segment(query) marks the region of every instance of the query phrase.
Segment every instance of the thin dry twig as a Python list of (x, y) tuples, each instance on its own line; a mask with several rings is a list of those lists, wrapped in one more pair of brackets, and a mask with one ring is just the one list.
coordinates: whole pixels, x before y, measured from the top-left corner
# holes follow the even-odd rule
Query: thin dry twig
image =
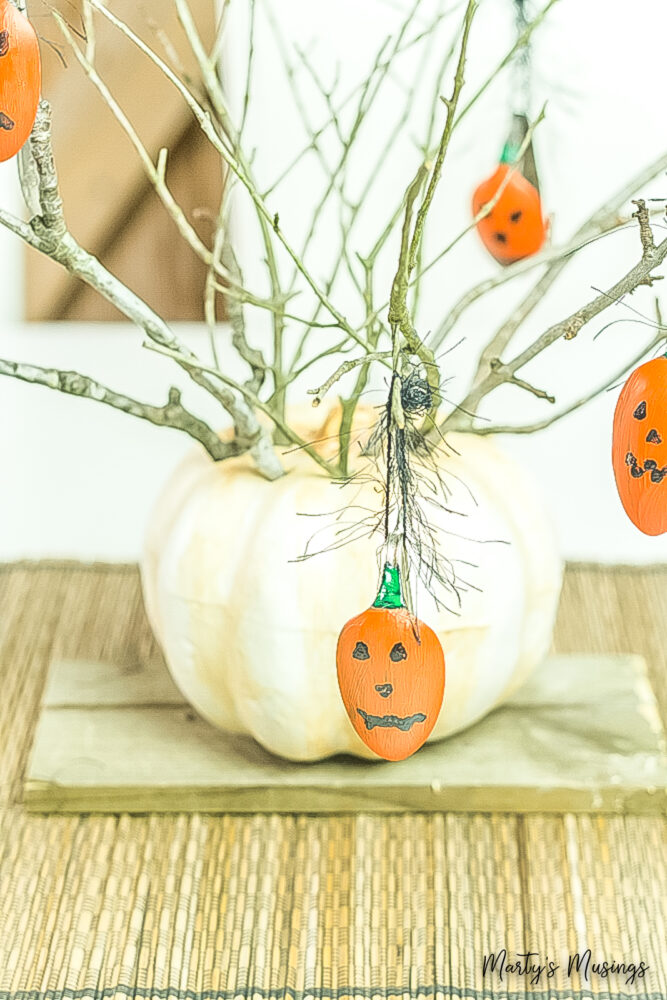
[[(31, 148), (39, 178), (39, 195), (41, 214), (32, 218), (29, 225), (0, 209), (0, 223), (20, 237), (33, 248), (50, 257), (93, 288), (140, 328), (156, 343), (182, 356), (196, 360), (195, 355), (176, 337), (162, 318), (104, 267), (99, 260), (82, 248), (67, 229), (63, 212), (51, 142), (51, 114), (48, 102), (41, 100), (31, 138)], [(182, 365), (192, 379), (217, 400), (233, 418), (238, 449), (250, 451), (263, 474), (269, 479), (282, 475), (282, 467), (273, 450), (270, 439), (239, 391), (240, 387), (214, 382), (195, 368)]]
[(246, 386), (239, 386), (225, 373), (200, 361), (196, 358), (182, 354), (178, 351), (150, 341), (145, 341), (142, 346), (146, 349), (170, 358), (187, 370), (198, 374), (207, 373), (213, 375), (222, 382), (240, 391), (248, 403), (268, 416), (282, 433), (287, 441), (310, 456), (313, 460), (333, 478), (337, 477), (337, 469), (320, 454), (314, 446), (300, 437), (274, 410), (261, 400)]
[(361, 358), (351, 359), (342, 363), (336, 370), (322, 385), (317, 388), (307, 390), (308, 394), (315, 396), (312, 402), (313, 407), (319, 406), (322, 400), (331, 387), (345, 375), (360, 365), (367, 364), (374, 361), (386, 360), (392, 356), (392, 351), (385, 351), (381, 352), (375, 352)]
[(494, 367), (491, 363), (487, 372), (481, 381), (471, 389), (460, 405), (460, 409), (449, 415), (442, 424), (441, 431), (462, 424), (461, 413), (476, 413), (480, 401), (500, 385), (513, 381), (516, 385), (516, 373), (553, 343), (562, 338), (569, 340), (574, 339), (585, 325), (592, 319), (642, 285), (655, 280), (654, 272), (667, 257), (667, 238), (657, 245), (647, 238), (646, 227), (650, 227), (648, 212), (644, 201), (637, 201), (637, 215), (642, 235), (642, 253), (640, 261), (610, 288), (600, 294), (566, 318), (551, 326), (529, 346), (508, 362)]
[[(505, 351), (518, 329), (543, 299), (565, 267), (573, 258), (577, 251), (604, 234), (612, 232), (627, 225), (628, 219), (619, 218), (619, 211), (632, 195), (656, 176), (667, 169), (667, 154), (664, 154), (619, 189), (615, 195), (601, 206), (580, 226), (567, 247), (553, 254), (539, 255), (535, 258), (534, 264), (547, 262), (549, 266), (480, 353), (472, 386), (480, 383), (485, 375), (490, 358), (500, 355)], [(473, 290), (458, 303), (434, 335), (431, 342), (436, 350), (462, 312), (478, 297)], [(506, 280), (529, 269), (520, 267), (526, 262), (521, 262), (507, 269), (505, 276)]]
[(236, 441), (225, 442), (201, 420), (183, 406), (179, 389), (173, 386), (169, 390), (167, 402), (161, 406), (145, 403), (111, 389), (92, 378), (78, 372), (47, 368), (0, 358), (0, 376), (8, 376), (29, 383), (49, 388), (66, 394), (85, 398), (102, 403), (125, 413), (147, 421), (157, 426), (168, 427), (185, 432), (201, 444), (216, 462), (240, 454), (243, 450)]

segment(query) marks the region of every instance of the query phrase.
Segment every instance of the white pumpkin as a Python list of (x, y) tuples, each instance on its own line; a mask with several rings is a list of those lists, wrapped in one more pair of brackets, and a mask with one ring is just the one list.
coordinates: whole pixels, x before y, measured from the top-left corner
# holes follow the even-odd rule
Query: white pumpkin
[[(146, 610), (176, 684), (195, 709), (213, 724), (229, 732), (250, 734), (270, 752), (292, 760), (309, 761), (341, 752), (372, 757), (349, 723), (337, 686), (335, 654), (338, 634), (344, 623), (373, 603), (378, 585), (377, 538), (366, 538), (302, 562), (295, 562), (308, 545), (317, 550), (318, 528), (329, 542), (336, 527), (332, 513), (348, 502), (376, 509), (380, 498), (372, 485), (339, 487), (326, 478), (308, 457), (296, 454), (289, 474), (272, 484), (259, 476), (246, 456), (216, 464), (197, 450), (178, 467), (159, 499), (148, 528), (142, 572)], [(429, 740), (440, 740), (470, 725), (503, 701), (531, 672), (548, 652), (563, 574), (551, 528), (529, 476), (488, 437), (451, 433), (447, 440), (458, 453), (441, 459), (454, 495), (452, 503), (465, 517), (433, 511), (433, 524), (444, 531), (440, 545), (450, 559), (476, 564), (476, 569), (460, 564), (461, 575), (480, 589), (464, 592), (459, 616), (437, 607), (429, 594), (417, 586), (415, 612), (438, 633), (447, 659), (444, 706)]]

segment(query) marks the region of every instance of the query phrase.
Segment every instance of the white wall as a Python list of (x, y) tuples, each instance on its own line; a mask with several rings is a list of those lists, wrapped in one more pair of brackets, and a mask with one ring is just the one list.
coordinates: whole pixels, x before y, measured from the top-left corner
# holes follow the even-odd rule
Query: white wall
[[(136, 558), (152, 501), (179, 456), (190, 446), (187, 438), (142, 423), (105, 408), (5, 379), (0, 384), (0, 558), (63, 556), (125, 560)], [(637, 0), (633, 5), (564, 0), (553, 11), (536, 50), (535, 106), (549, 96), (548, 116), (536, 143), (546, 205), (553, 214), (554, 239), (559, 243), (626, 178), (667, 148), (667, 137), (656, 112), (663, 87), (662, 71), (667, 9), (662, 0)], [(609, 461), (611, 421), (616, 393), (605, 393), (593, 404), (539, 435), (508, 438), (505, 445), (535, 469), (554, 517), (564, 555), (571, 559), (635, 562), (667, 560), (667, 538), (646, 539), (626, 521), (616, 496)], [(141, 350), (141, 335), (127, 326), (31, 327), (20, 324), (21, 252), (17, 242), (0, 234), (0, 261), (9, 291), (0, 338), (0, 356), (81, 370), (148, 400), (161, 401), (169, 383), (186, 384), (167, 361)], [(332, 80), (337, 59), (341, 61), (341, 92), (364, 76), (378, 42), (392, 27), (404, 2), (339, 0), (333, 19), (330, 6), (299, 0), (280, 0), (281, 33), (307, 47), (323, 79)], [(491, 171), (506, 129), (509, 94), (500, 80), (458, 132), (427, 231), (427, 258), (468, 223), (468, 201), (473, 185)], [(620, 305), (572, 342), (561, 342), (525, 371), (526, 377), (556, 393), (559, 408), (608, 376), (646, 340), (648, 330), (635, 322), (619, 323), (594, 342), (593, 337), (608, 318), (635, 318)], [(298, 119), (289, 113), (289, 97), (267, 26), (259, 24), (256, 63), (262, 68), (253, 90), (247, 142), (257, 146), (256, 169), (268, 182), (290, 158), (303, 138)], [(637, 235), (629, 231), (589, 248), (541, 305), (517, 339), (517, 348), (593, 294), (590, 288), (611, 283), (638, 258)], [(463, 288), (496, 271), (471, 233), (443, 268), (427, 282), (419, 318), (422, 331), (433, 329)], [(474, 353), (506, 316), (529, 282), (514, 284), (470, 311), (453, 339), (466, 338), (445, 360), (449, 398), (460, 398)], [(364, 210), (354, 249), (367, 250), (381, 221), (399, 199), (416, 161), (411, 139), (422, 132), (424, 100), (411, 119), (406, 140), (393, 149)], [(511, 36), (510, 0), (483, 0), (474, 31), (468, 77), (472, 89), (505, 50)], [(298, 242), (310, 209), (321, 193), (321, 179), (312, 158), (270, 201), (289, 237)], [(350, 163), (351, 174), (370, 164), (401, 92), (394, 81), (363, 136), (359, 156)], [(512, 388), (492, 399), (487, 413), (503, 423), (544, 416), (546, 405)], [(417, 75), (425, 94), (438, 53), (447, 43), (457, 15), (445, 23), (432, 48), (431, 63), (407, 57), (396, 66), (396, 77), (408, 85)], [(262, 288), (261, 253), (240, 203), (238, 220), (245, 273)], [(332, 239), (320, 238), (308, 259), (314, 272), (321, 273), (337, 236), (338, 220), (323, 214)], [(0, 200), (7, 207), (18, 204), (10, 164), (0, 170)], [(379, 270), (378, 297), (388, 287), (396, 249), (392, 244)], [(215, 423), (220, 421), (209, 400), (187, 387), (187, 398)], [(631, 305), (650, 316), (653, 294), (646, 288), (632, 297)], [(202, 354), (207, 350), (203, 331), (189, 327), (180, 331)], [(356, 302), (342, 285), (339, 294), (344, 311), (355, 317)], [(660, 178), (643, 195), (667, 195), (667, 178)], [(325, 364), (298, 388), (297, 396), (330, 370)], [(313, 122), (323, 119), (322, 105), (306, 95)], [(253, 334), (260, 343), (266, 335), (266, 325), (253, 320)], [(305, 315), (308, 305), (304, 296), (293, 305)], [(433, 11), (437, 0), (424, 0), (423, 10)], [(237, 80), (243, 61), (236, 46)]]

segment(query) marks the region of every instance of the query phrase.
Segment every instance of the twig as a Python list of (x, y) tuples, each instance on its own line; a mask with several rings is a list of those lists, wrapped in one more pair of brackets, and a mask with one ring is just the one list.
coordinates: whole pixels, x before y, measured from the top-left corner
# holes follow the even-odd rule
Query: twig
[[(614, 217), (609, 223), (608, 228), (586, 240), (573, 240), (563, 246), (549, 248), (542, 252), (515, 262), (492, 276), (483, 280), (464, 293), (449, 311), (447, 315), (429, 338), (429, 344), (434, 351), (438, 349), (466, 310), (483, 296), (516, 278), (520, 277), (541, 266), (562, 262), (566, 263), (580, 250), (606, 235), (628, 227), (630, 219)], [(511, 320), (523, 306), (523, 301), (512, 314)], [(495, 352), (503, 345), (494, 343)], [(528, 295), (533, 295), (533, 289)]]
[[(165, 322), (142, 300), (107, 270), (96, 258), (81, 247), (68, 230), (64, 219), (51, 143), (50, 108), (47, 102), (41, 100), (31, 138), (31, 147), (38, 173), (41, 215), (32, 218), (28, 226), (5, 211), (0, 211), (0, 223), (25, 240), (28, 244), (51, 258), (92, 287), (144, 331), (153, 341), (183, 357), (196, 358), (175, 336)], [(217, 400), (231, 416), (234, 422), (238, 448), (250, 450), (262, 473), (268, 478), (276, 478), (283, 473), (282, 467), (272, 448), (265, 429), (261, 427), (254, 412), (245, 401), (226, 386), (212, 381), (192, 366), (182, 365), (193, 380)]]
[[(265, 199), (272, 194), (291, 173), (296, 166), (314, 149), (314, 145), (334, 124), (333, 118), (329, 117), (312, 135), (308, 144), (302, 148), (287, 165), (275, 181), (262, 192)], [(451, 8), (438, 16), (436, 20), (398, 47), (395, 53), (380, 64), (377, 69), (382, 69), (390, 64), (395, 57), (408, 51), (431, 35), (436, 25), (450, 15), (457, 8)], [(354, 86), (334, 109), (336, 116), (340, 115), (366, 85), (365, 80)]]
[[(341, 225), (341, 246), (327, 282), (327, 288), (330, 292), (343, 262), (347, 264), (349, 274), (362, 297), (366, 300), (369, 282), (372, 283), (372, 272), (377, 255), (382, 247), (378, 246), (364, 259), (357, 254), (364, 270), (364, 282), (360, 283), (356, 273), (351, 266), (348, 248), (351, 233), (381, 169), (395, 144), (397, 138), (409, 117), (417, 90), (418, 79), (417, 76), (408, 91), (405, 103), (401, 113), (387, 137), (375, 160), (370, 166), (366, 182), (350, 209), (349, 216)], [(298, 345), (292, 361), (292, 368), (298, 363), (306, 346), (307, 330)], [(404, 209), (402, 202), (386, 230), (385, 241)], [(435, 28), (441, 19), (442, 15), (432, 23), (428, 42), (435, 38)], [(455, 46), (453, 44), (446, 58), (450, 58)], [(319, 309), (315, 312), (312, 323), (316, 321)], [(322, 160), (323, 168), (327, 168), (324, 160)], [(396, 51), (401, 52), (400, 45)], [(368, 308), (366, 312), (368, 318)]]
[(435, 161), (423, 200), (417, 214), (411, 242), (408, 263), (408, 275), (410, 276), (416, 264), (418, 250), (422, 240), (426, 218), (441, 176), (444, 161), (452, 134), (459, 98), (464, 82), (465, 63), (470, 29), (477, 7), (475, 0), (469, 0), (465, 15), (459, 59), (455, 77), (453, 92), (450, 98), (441, 98), (447, 109), (446, 120)]
[[(167, 149), (161, 150), (156, 166), (133, 126), (99, 75), (91, 60), (88, 47), (85, 55), (73, 37), (63, 17), (54, 9), (53, 15), (62, 34), (86, 75), (98, 91), (136, 150), (143, 168), (153, 188), (177, 226), (182, 237), (201, 260), (209, 267), (214, 266), (213, 256), (201, 240), (173, 196), (166, 182)], [(90, 14), (90, 2), (87, 0), (83, 8)]]
[(450, 141), (460, 94), (463, 87), (466, 55), (471, 25), (477, 6), (475, 0), (468, 0), (464, 21), (458, 63), (451, 97), (445, 101), (447, 108), (446, 120), (427, 188), (412, 230), (412, 216), (413, 208), (429, 172), (429, 164), (421, 164), (406, 192), (405, 201), (405, 213), (397, 271), (392, 285), (389, 304), (388, 321), (391, 328), (395, 357), (397, 348), (396, 331), (400, 331), (405, 338), (408, 351), (418, 357), (425, 365), (429, 384), (433, 394), (433, 410), (437, 409), (439, 401), (439, 374), (433, 352), (424, 345), (414, 328), (407, 299), (409, 285), (421, 242), (426, 219), (433, 197), (441, 176), (443, 165)]
[[(204, 289), (204, 317), (208, 332), (211, 355), (215, 366), (220, 367), (217, 349), (216, 337), (217, 323), (216, 295), (218, 290), (223, 290), (224, 286), (220, 286), (216, 280), (216, 270), (222, 266), (221, 257), (225, 239), (225, 227), (226, 215), (225, 210), (228, 188), (226, 181), (225, 171), (221, 171), (221, 177), (222, 189), (217, 218), (215, 224), (211, 257), (207, 270)], [(242, 311), (242, 307), (239, 302), (238, 308)], [(228, 280), (232, 281), (231, 274)]]
[(550, 403), (555, 403), (555, 397), (549, 394), (545, 391), (534, 386), (530, 383), (517, 377), (512, 371), (510, 367), (506, 365), (498, 358), (493, 358), (490, 362), (490, 368), (500, 376), (505, 383), (515, 385), (537, 397), (544, 399)]
[(145, 341), (142, 346), (146, 349), (170, 358), (176, 361), (183, 367), (198, 373), (209, 373), (240, 392), (250, 404), (266, 414), (280, 430), (288, 441), (307, 454), (333, 478), (337, 476), (338, 470), (329, 462), (319, 454), (313, 446), (304, 440), (294, 431), (287, 424), (270, 406), (259, 399), (245, 386), (238, 384), (223, 372), (192, 357), (181, 354), (177, 351), (149, 341)]
[(259, 192), (243, 167), (236, 154), (220, 136), (214, 127), (210, 115), (199, 103), (191, 92), (162, 59), (145, 44), (127, 24), (113, 14), (98, 0), (88, 0), (97, 11), (107, 19), (154, 63), (179, 92), (194, 115), (203, 133), (237, 177), (246, 190), (257, 211), (270, 226), (295, 266), (302, 274), (310, 288), (326, 310), (333, 316), (350, 337), (365, 347), (364, 342), (324, 292), (291, 244), (279, 223), (279, 216), (269, 210)]
[[(342, 477), (347, 477), (349, 472), (350, 452), (352, 437), (352, 428), (355, 414), (360, 398), (366, 387), (370, 371), (370, 364), (363, 364), (357, 376), (351, 395), (346, 399), (341, 398), (342, 411), (338, 437), (339, 437), (338, 463)], [(373, 292), (373, 262), (359, 258), (365, 273), (364, 291), (363, 295), (367, 315), (366, 334), (369, 348), (375, 350), (379, 341), (383, 326), (378, 322), (374, 313)]]
[[(237, 130), (234, 126), (226, 102), (217, 68), (217, 44), (211, 56), (207, 56), (196, 26), (187, 0), (175, 0), (178, 17), (202, 76), (206, 94), (210, 102), (215, 120), (230, 146), (247, 181), (256, 191), (251, 168), (240, 146), (249, 104), (250, 77), (254, 54), (255, 16), (256, 11), (254, 0), (251, 9), (249, 39), (249, 54), (241, 122)], [(274, 352), (272, 371), (274, 377), (276, 398), (273, 405), (284, 415), (284, 393), (281, 388), (284, 381), (282, 350), (284, 320), (281, 309), (284, 298), (279, 277), (272, 232), (272, 222), (265, 211), (261, 211), (259, 204), (255, 202), (256, 215), (265, 252), (265, 260), (271, 288), (272, 299), (279, 306), (273, 312)], [(211, 304), (212, 283), (209, 279), (206, 292), (209, 325), (214, 309)], [(231, 175), (223, 178), (223, 200), (231, 187)], [(224, 164), (230, 169), (226, 172), (238, 175), (223, 153), (218, 149)], [(222, 224), (224, 208), (221, 203), (218, 219), (218, 233)], [(182, 85), (178, 79), (168, 75), (168, 79), (180, 90)], [(191, 104), (191, 110), (198, 116)], [(220, 251), (220, 242), (216, 237)]]
[(641, 199), (631, 201), (636, 207), (636, 211), (632, 213), (632, 218), (637, 219), (640, 233), (640, 238), (645, 255), (649, 255), (656, 250), (655, 242), (649, 219), (649, 215), (645, 201)]
[[(378, 68), (390, 39), (388, 37), (379, 51), (361, 93), (354, 119), (347, 138), (343, 145), (341, 154), (329, 177), (327, 185), (312, 214), (312, 220), (301, 249), (301, 258), (305, 257), (313, 239), (318, 221), (336, 184), (336, 180), (345, 166), (366, 115), (368, 108), (372, 103), (376, 96), (391, 64), (391, 57), (386, 61), (384, 70), (380, 73), (378, 83), (372, 88)], [(393, 47), (393, 55), (411, 19), (423, 0), (416, 0), (403, 26), (396, 43)]]
[(392, 285), (389, 302), (388, 321), (390, 327), (400, 329), (402, 333), (414, 343), (416, 336), (410, 317), (407, 305), (407, 293), (409, 284), (412, 222), (414, 206), (428, 174), (428, 167), (422, 163), (406, 191), (404, 202), (405, 206), (398, 265)]
[(349, 360), (342, 363), (336, 370), (322, 385), (315, 389), (310, 389), (306, 392), (315, 397), (312, 402), (313, 407), (319, 406), (323, 398), (332, 386), (346, 374), (353, 370), (360, 365), (367, 364), (373, 361), (384, 360), (392, 356), (392, 351), (384, 351), (371, 353), (363, 357)]
[[(423, 0), (414, 0), (395, 38), (387, 59), (382, 61), (385, 52), (392, 38), (387, 38), (376, 55), (373, 65), (362, 87), (353, 122), (347, 137), (343, 142), (341, 152), (336, 165), (328, 174), (327, 186), (312, 214), (312, 220), (304, 241), (301, 256), (305, 256), (314, 236), (319, 218), (345, 167), (368, 111), (383, 85), (393, 61), (403, 42), (405, 35)], [(344, 237), (338, 260), (327, 284), (327, 295), (331, 294), (335, 280), (341, 264), (346, 258), (347, 243)], [(293, 367), (300, 356), (301, 345), (299, 345), (299, 352), (293, 362)], [(320, 309), (318, 305), (313, 318), (317, 319)], [(349, 227), (354, 220), (348, 220)], [(296, 270), (291, 288), (296, 278)], [(354, 213), (355, 217), (360, 205)]]
[(0, 375), (43, 386), (66, 394), (86, 398), (103, 403), (123, 412), (148, 421), (158, 426), (169, 427), (185, 432), (201, 444), (216, 462), (239, 454), (245, 449), (239, 447), (238, 442), (224, 442), (201, 420), (182, 405), (180, 389), (170, 387), (167, 403), (161, 406), (144, 403), (108, 388), (90, 377), (77, 372), (45, 368), (0, 358)]
[[(576, 251), (604, 233), (609, 232), (625, 224), (624, 219), (619, 222), (618, 215), (620, 209), (636, 191), (640, 189), (658, 174), (667, 169), (667, 153), (663, 155), (641, 171), (581, 225), (574, 235), (568, 248), (558, 253), (544, 273), (499, 329), (480, 354), (472, 386), (480, 383), (485, 376), (489, 358), (503, 353), (521, 325), (543, 299)], [(454, 324), (448, 318), (441, 326), (431, 342), (435, 350)], [(463, 310), (454, 306), (454, 321)], [(464, 308), (474, 299), (469, 297)], [(508, 268), (507, 277), (513, 276)], [(539, 256), (534, 262), (540, 263)]]
[[(657, 245), (645, 245), (645, 234), (642, 240), (642, 256), (639, 262), (607, 291), (601, 294), (563, 320), (551, 326), (532, 344), (510, 361), (495, 369), (491, 365), (481, 381), (471, 389), (456, 412), (449, 415), (445, 420), (442, 429), (450, 429), (461, 421), (459, 413), (475, 413), (481, 400), (500, 385), (515, 378), (516, 372), (558, 339), (573, 339), (588, 322), (624, 296), (646, 282), (653, 272), (667, 257), (667, 238)], [(648, 225), (648, 213), (644, 202), (638, 202), (638, 214)]]
[(295, 297), (298, 293), (292, 293), (289, 297), (286, 293), (284, 298), (278, 302), (258, 296), (249, 291), (242, 286), (235, 283), (229, 276), (230, 283), (223, 285), (215, 282), (215, 289), (226, 297), (271, 312), (279, 311), (285, 320), (289, 319), (300, 325), (311, 326), (318, 329), (340, 329), (339, 324), (335, 322), (326, 323), (320, 322), (286, 311), (284, 307), (289, 298)]
[(475, 426), (475, 434), (481, 435), (498, 434), (528, 434), (543, 430), (582, 407), (602, 393), (610, 389), (630, 371), (640, 363), (653, 348), (665, 342), (667, 331), (663, 327), (658, 335), (609, 379), (603, 384), (577, 399), (563, 410), (540, 421), (523, 425), (502, 425), (486, 424)]
[(519, 36), (514, 44), (493, 70), (464, 107), (459, 114), (455, 124), (457, 126), (469, 112), (504, 68), (511, 63), (516, 53), (527, 45), (532, 35), (558, 0), (550, 0), (545, 6), (527, 26), (523, 33)]
[(246, 124), (249, 107), (250, 89), (255, 51), (255, 32), (256, 10), (256, 0), (250, 0), (250, 22), (248, 48), (248, 58), (246, 70), (245, 86), (241, 116), (236, 139), (236, 144), (240, 149), (242, 139)]
[[(230, 295), (227, 299), (227, 314), (232, 332), (232, 343), (241, 357), (250, 366), (252, 373), (252, 378), (245, 384), (256, 396), (262, 386), (269, 366), (261, 350), (251, 347), (247, 340), (245, 318), (242, 303)], [(221, 262), (234, 281), (242, 287), (243, 281), (241, 272), (236, 255), (229, 240), (227, 231), (223, 224), (219, 231), (222, 235)], [(216, 362), (216, 369), (220, 366)]]

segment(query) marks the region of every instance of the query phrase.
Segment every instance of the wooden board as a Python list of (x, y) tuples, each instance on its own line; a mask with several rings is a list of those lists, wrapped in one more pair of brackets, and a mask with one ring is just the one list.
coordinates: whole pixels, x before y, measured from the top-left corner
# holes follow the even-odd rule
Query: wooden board
[(657, 813), (666, 811), (667, 766), (664, 753), (664, 735), (643, 660), (639, 657), (570, 655), (550, 658), (531, 680), (505, 705), (468, 730), (444, 742), (425, 747), (411, 759), (400, 763), (366, 762), (342, 756), (314, 764), (289, 763), (273, 757), (249, 738), (222, 734), (194, 714), (160, 665), (147, 666), (129, 672), (111, 664), (56, 660), (52, 665), (24, 788), (25, 807), (37, 812), (132, 812), (167, 811), (252, 812), (434, 811), (599, 812)]

